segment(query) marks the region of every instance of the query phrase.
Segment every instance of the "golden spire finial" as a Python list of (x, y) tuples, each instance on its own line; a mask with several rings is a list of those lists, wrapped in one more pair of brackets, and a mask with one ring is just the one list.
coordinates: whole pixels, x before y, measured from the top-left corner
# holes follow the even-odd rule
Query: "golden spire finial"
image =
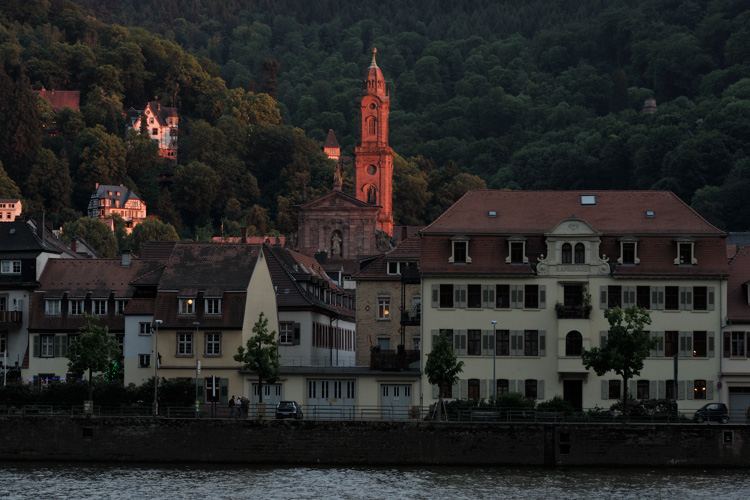
[(377, 50), (375, 46), (373, 46), (372, 53), (373, 54), (372, 61), (370, 67), (377, 67), (376, 60), (375, 55), (376, 57)]

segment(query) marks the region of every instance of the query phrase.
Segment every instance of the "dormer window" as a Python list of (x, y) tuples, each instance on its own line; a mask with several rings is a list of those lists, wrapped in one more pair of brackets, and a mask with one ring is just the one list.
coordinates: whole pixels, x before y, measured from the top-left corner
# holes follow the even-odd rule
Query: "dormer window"
[(471, 263), (471, 259), (468, 253), (468, 247), (469, 239), (465, 237), (457, 237), (452, 239), (452, 254), (450, 258), (449, 257), (449, 262), (454, 263)]
[(634, 238), (630, 237), (628, 238), (623, 238), (620, 242), (620, 256), (617, 260), (617, 264), (629, 264), (633, 265), (642, 262), (638, 257), (638, 241)]
[(681, 265), (693, 265), (697, 264), (697, 260), (694, 255), (694, 241), (690, 240), (677, 240), (677, 256), (675, 260), (674, 259), (674, 264)]
[(195, 298), (180, 298), (179, 301), (179, 315), (190, 315), (195, 314)]
[(205, 308), (205, 315), (221, 315), (221, 302), (222, 302), (221, 298), (206, 298), (204, 302)]
[(519, 264), (528, 263), (528, 259), (525, 253), (525, 238), (518, 237), (514, 237), (508, 239), (509, 254), (506, 258), (506, 263)]

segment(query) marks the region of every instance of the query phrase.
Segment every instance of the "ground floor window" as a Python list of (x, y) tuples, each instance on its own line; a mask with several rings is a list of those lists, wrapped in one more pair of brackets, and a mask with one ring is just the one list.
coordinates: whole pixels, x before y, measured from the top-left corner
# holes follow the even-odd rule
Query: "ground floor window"
[(480, 399), (480, 383), (479, 379), (468, 379), (468, 399)]
[(525, 397), (531, 399), (537, 399), (537, 379), (525, 379)]
[(694, 399), (699, 400), (706, 400), (706, 380), (694, 380)]
[(499, 395), (509, 393), (509, 380), (505, 379), (498, 379), (497, 382), (497, 394)]
[(649, 394), (649, 390), (650, 384), (648, 380), (638, 380), (637, 383), (637, 396), (636, 394), (637, 399), (649, 399), (650, 395)]
[(621, 380), (610, 380), (609, 383), (608, 399), (620, 399), (622, 394), (621, 387)]

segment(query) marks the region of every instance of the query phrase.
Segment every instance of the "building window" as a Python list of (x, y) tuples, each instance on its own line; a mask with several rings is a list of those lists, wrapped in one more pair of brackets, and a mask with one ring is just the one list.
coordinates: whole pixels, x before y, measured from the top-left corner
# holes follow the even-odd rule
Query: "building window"
[(524, 285), (524, 309), (539, 309), (539, 285)]
[(665, 357), (672, 357), (679, 353), (678, 347), (679, 337), (679, 331), (665, 331)]
[(572, 331), (567, 334), (566, 339), (566, 349), (565, 356), (581, 356), (583, 346), (581, 333), (577, 331)]
[(649, 388), (650, 390), (650, 384), (648, 380), (637, 380), (637, 399), (644, 400), (650, 398)]
[(204, 300), (205, 308), (205, 314), (210, 315), (221, 315), (221, 298), (209, 298)]
[(0, 272), (3, 274), (21, 274), (21, 260), (2, 260), (0, 267)]
[(607, 301), (608, 308), (622, 307), (622, 291), (621, 286), (608, 286), (607, 291), (608, 300)]
[(445, 385), (443, 385), (439, 387), (439, 391), (440, 397), (445, 398), (452, 398), (452, 386), (449, 384)]
[(684, 265), (692, 265), (697, 264), (697, 259), (694, 258), (694, 242), (690, 241), (684, 242), (677, 242), (677, 257), (674, 262), (675, 264)]
[(412, 340), (413, 350), (420, 350), (421, 342), (421, 341), (420, 337), (413, 337)]
[(624, 264), (634, 265), (639, 263), (639, 259), (637, 257), (637, 242), (633, 241), (620, 241), (620, 257), (618, 260), (619, 263)]
[(115, 302), (115, 315), (119, 316), (123, 315), (123, 314), (129, 303), (129, 300), (116, 299)]
[(675, 381), (673, 380), (667, 380), (666, 383), (666, 393), (665, 395), (666, 399), (676, 399), (677, 392), (675, 390)]
[(390, 297), (378, 297), (378, 307), (377, 320), (390, 320)]
[(704, 311), (708, 309), (708, 291), (707, 287), (703, 286), (697, 286), (693, 288), (693, 299), (692, 310), (700, 310)]
[(195, 298), (187, 298), (185, 299), (179, 299), (179, 314), (184, 315), (190, 315), (195, 314)]
[(525, 240), (509, 240), (509, 254), (506, 258), (506, 263), (517, 264), (527, 263), (528, 260), (525, 254)]
[(525, 379), (525, 397), (531, 399), (537, 399), (537, 379)]
[(467, 287), (467, 308), (476, 309), (480, 309), (482, 306), (482, 286), (478, 284), (468, 284)]
[(665, 286), (665, 302), (664, 306), (665, 310), (679, 310), (679, 287), (675, 286)]
[(55, 335), (40, 335), (40, 357), (47, 357), (49, 358), (54, 357), (54, 345)]
[(539, 356), (539, 336), (537, 330), (526, 330), (524, 333), (524, 356)]
[(454, 300), (453, 285), (449, 284), (441, 284), (439, 287), (439, 308), (454, 308)]
[(386, 337), (382, 337), (377, 339), (377, 344), (381, 351), (387, 351), (391, 349), (391, 339)]
[(576, 264), (580, 264), (585, 263), (585, 247), (582, 243), (578, 243), (575, 245), (574, 254), (574, 260)]
[(649, 286), (637, 286), (637, 306), (640, 308), (651, 309), (651, 295)]
[(608, 399), (620, 399), (622, 394), (621, 387), (621, 380), (609, 380), (608, 385)]
[(217, 332), (206, 332), (205, 337), (205, 356), (217, 356), (221, 355), (221, 333)]
[(176, 356), (192, 356), (193, 352), (193, 332), (178, 332), (177, 335), (177, 347)]
[(284, 322), (279, 324), (280, 331), (279, 336), (279, 344), (284, 345), (292, 345), (294, 338), (294, 323), (290, 322)]
[(101, 316), (107, 316), (107, 299), (97, 299), (92, 301), (92, 311), (94, 315)]
[(158, 128), (153, 128), (152, 130), (152, 134), (150, 134), (154, 136), (158, 135)]
[(61, 312), (61, 300), (57, 299), (53, 299), (49, 300), (45, 300), (45, 314), (48, 316), (60, 316)]
[(479, 379), (468, 379), (468, 399), (472, 399), (477, 400), (480, 398), (480, 383)]
[(0, 332), (0, 353), (4, 353), (6, 352), (8, 347), (7, 338), (7, 332)]
[(481, 334), (481, 330), (468, 330), (467, 355), (474, 355), (478, 356), (481, 355), (481, 342), (482, 338)]
[(139, 367), (142, 368), (149, 368), (151, 365), (151, 355), (149, 354), (139, 354)]
[(118, 348), (121, 353), (124, 352), (124, 334), (115, 334), (114, 338)]
[(72, 316), (78, 316), (82, 315), (83, 311), (84, 301), (80, 299), (74, 299), (68, 301), (69, 309), (68, 313)]
[(703, 331), (694, 331), (693, 334), (693, 357), (707, 357), (707, 332)]
[(509, 330), (497, 330), (496, 335), (496, 355), (501, 356), (510, 356), (510, 334)]
[(745, 332), (731, 332), (731, 357), (743, 358), (746, 357), (746, 337)]
[(510, 309), (510, 285), (497, 285), (495, 288), (495, 306), (499, 309)]
[(706, 400), (706, 380), (694, 380), (694, 399), (699, 400)]
[(147, 322), (139, 322), (139, 335), (142, 336), (150, 336), (151, 334), (152, 329), (151, 327), (151, 323)]
[(498, 379), (497, 382), (497, 393), (498, 395), (502, 394), (506, 394), (509, 393), (509, 380), (505, 379)]
[(572, 263), (573, 253), (571, 244), (567, 243), (563, 243), (561, 251), (561, 262), (564, 264), (568, 264)]
[(452, 240), (452, 254), (450, 258), (449, 257), (449, 262), (454, 263), (471, 263), (471, 259), (468, 254), (468, 239), (463, 238)]

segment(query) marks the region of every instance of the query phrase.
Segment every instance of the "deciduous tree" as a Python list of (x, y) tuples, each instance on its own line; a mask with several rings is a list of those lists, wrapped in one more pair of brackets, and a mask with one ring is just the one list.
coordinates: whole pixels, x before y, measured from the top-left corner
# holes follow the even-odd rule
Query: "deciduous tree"
[(239, 346), (233, 360), (242, 363), (243, 369), (254, 372), (258, 376), (259, 402), (262, 402), (263, 386), (264, 381), (268, 384), (273, 384), (278, 379), (280, 366), (279, 361), (278, 344), (276, 340), (276, 331), (268, 332), (268, 320), (262, 311), (258, 320), (253, 327), (253, 336), (247, 340), (246, 346)]
[(438, 411), (443, 411), (442, 389), (445, 386), (453, 386), (458, 380), (458, 374), (463, 371), (464, 362), (457, 359), (450, 341), (447, 337), (445, 332), (442, 330), (432, 346), (432, 351), (428, 354), (424, 371), (427, 376), (429, 383), (438, 387), (439, 392)]
[(107, 337), (108, 327), (101, 327), (96, 324), (97, 318), (84, 312), (83, 317), (85, 324), (78, 329), (78, 337), (72, 340), (68, 348), (68, 371), (80, 377), (88, 371), (88, 399), (92, 399), (93, 379), (93, 374), (104, 372), (110, 369), (111, 362), (117, 359), (119, 349), (115, 341)]

